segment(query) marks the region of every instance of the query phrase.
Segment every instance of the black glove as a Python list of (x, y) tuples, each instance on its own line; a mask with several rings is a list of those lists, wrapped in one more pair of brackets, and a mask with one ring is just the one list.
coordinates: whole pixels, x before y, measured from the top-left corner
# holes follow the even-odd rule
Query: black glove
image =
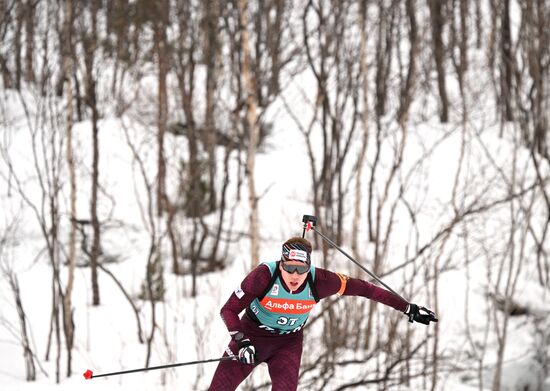
[(239, 350), (238, 355), (239, 361), (246, 364), (253, 365), (255, 362), (256, 350), (254, 346), (249, 339), (243, 339), (237, 342)]
[(424, 307), (420, 307), (415, 304), (410, 304), (405, 312), (408, 317), (411, 323), (414, 321), (427, 325), (431, 322), (439, 322), (434, 312), (431, 311)]

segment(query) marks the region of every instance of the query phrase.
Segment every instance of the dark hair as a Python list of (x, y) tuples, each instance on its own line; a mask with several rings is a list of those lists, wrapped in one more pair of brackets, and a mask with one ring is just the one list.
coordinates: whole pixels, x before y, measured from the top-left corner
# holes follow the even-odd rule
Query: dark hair
[(313, 252), (312, 251), (312, 246), (310, 242), (306, 239), (301, 237), (293, 237), (289, 239), (282, 245), (295, 244), (300, 244), (306, 247), (306, 251), (309, 253)]

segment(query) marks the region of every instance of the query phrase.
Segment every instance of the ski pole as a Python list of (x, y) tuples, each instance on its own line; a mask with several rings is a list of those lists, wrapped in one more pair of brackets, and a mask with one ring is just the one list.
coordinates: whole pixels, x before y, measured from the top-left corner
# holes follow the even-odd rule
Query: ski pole
[(311, 230), (312, 230), (324, 239), (328, 243), (335, 248), (364, 271), (395, 295), (399, 297), (409, 303), (409, 301), (404, 298), (381, 280), (380, 278), (370, 271), (363, 266), (347, 253), (343, 250), (335, 243), (330, 239), (315, 228), (318, 219), (314, 216), (308, 215), (304, 215), (302, 221), (304, 224), (302, 237), (305, 237), (305, 232)]
[(182, 366), (215, 362), (221, 361), (232, 360), (236, 359), (236, 356), (225, 356), (220, 358), (219, 358), (188, 362), (172, 364), (159, 366), (149, 367), (142, 368), (109, 373), (94, 375), (92, 371), (88, 369), (83, 375), (85, 379), (89, 379), (108, 376), (118, 375), (137, 372), (153, 370), (163, 369)]

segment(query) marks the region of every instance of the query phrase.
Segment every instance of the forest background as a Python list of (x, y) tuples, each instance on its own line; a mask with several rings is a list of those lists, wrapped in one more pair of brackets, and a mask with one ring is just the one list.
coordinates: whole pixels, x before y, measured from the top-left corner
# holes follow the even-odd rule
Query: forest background
[[(218, 311), (246, 273), (262, 261), (278, 260), (282, 241), (301, 232), (302, 214), (315, 214), (319, 229), (409, 300), (435, 310), (441, 321), (428, 327), (408, 323), (401, 313), (361, 298), (330, 298), (318, 305), (308, 322), (299, 389), (310, 390), (378, 389), (383, 390), (537, 390), (550, 389), (549, 251), (550, 201), (549, 117), (550, 113), (550, 3), (545, 0), (227, 0), (146, 1), (0, 0), (0, 383), (3, 389), (207, 389), (215, 364), (84, 381), (82, 374), (88, 367), (96, 373), (219, 357), (229, 338)], [(316, 265), (368, 280), (365, 274), (311, 232)], [(270, 389), (266, 368), (260, 367), (241, 390)]]

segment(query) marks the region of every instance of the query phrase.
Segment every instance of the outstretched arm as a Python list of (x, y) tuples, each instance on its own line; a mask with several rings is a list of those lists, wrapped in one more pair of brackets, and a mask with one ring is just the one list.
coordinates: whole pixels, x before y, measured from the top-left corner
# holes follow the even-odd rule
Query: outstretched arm
[(337, 294), (349, 296), (362, 296), (392, 307), (397, 310), (402, 312), (406, 311), (409, 303), (398, 296), (382, 288), (363, 280), (349, 277), (320, 268), (316, 268), (315, 283), (319, 297), (322, 298)]
[(426, 325), (432, 322), (437, 322), (438, 320), (434, 313), (426, 308), (410, 303), (398, 296), (382, 288), (363, 280), (348, 277), (344, 275), (323, 269), (317, 268), (316, 271), (315, 285), (320, 299), (334, 294), (354, 296), (362, 296), (389, 306), (406, 314), (411, 322), (415, 321)]

